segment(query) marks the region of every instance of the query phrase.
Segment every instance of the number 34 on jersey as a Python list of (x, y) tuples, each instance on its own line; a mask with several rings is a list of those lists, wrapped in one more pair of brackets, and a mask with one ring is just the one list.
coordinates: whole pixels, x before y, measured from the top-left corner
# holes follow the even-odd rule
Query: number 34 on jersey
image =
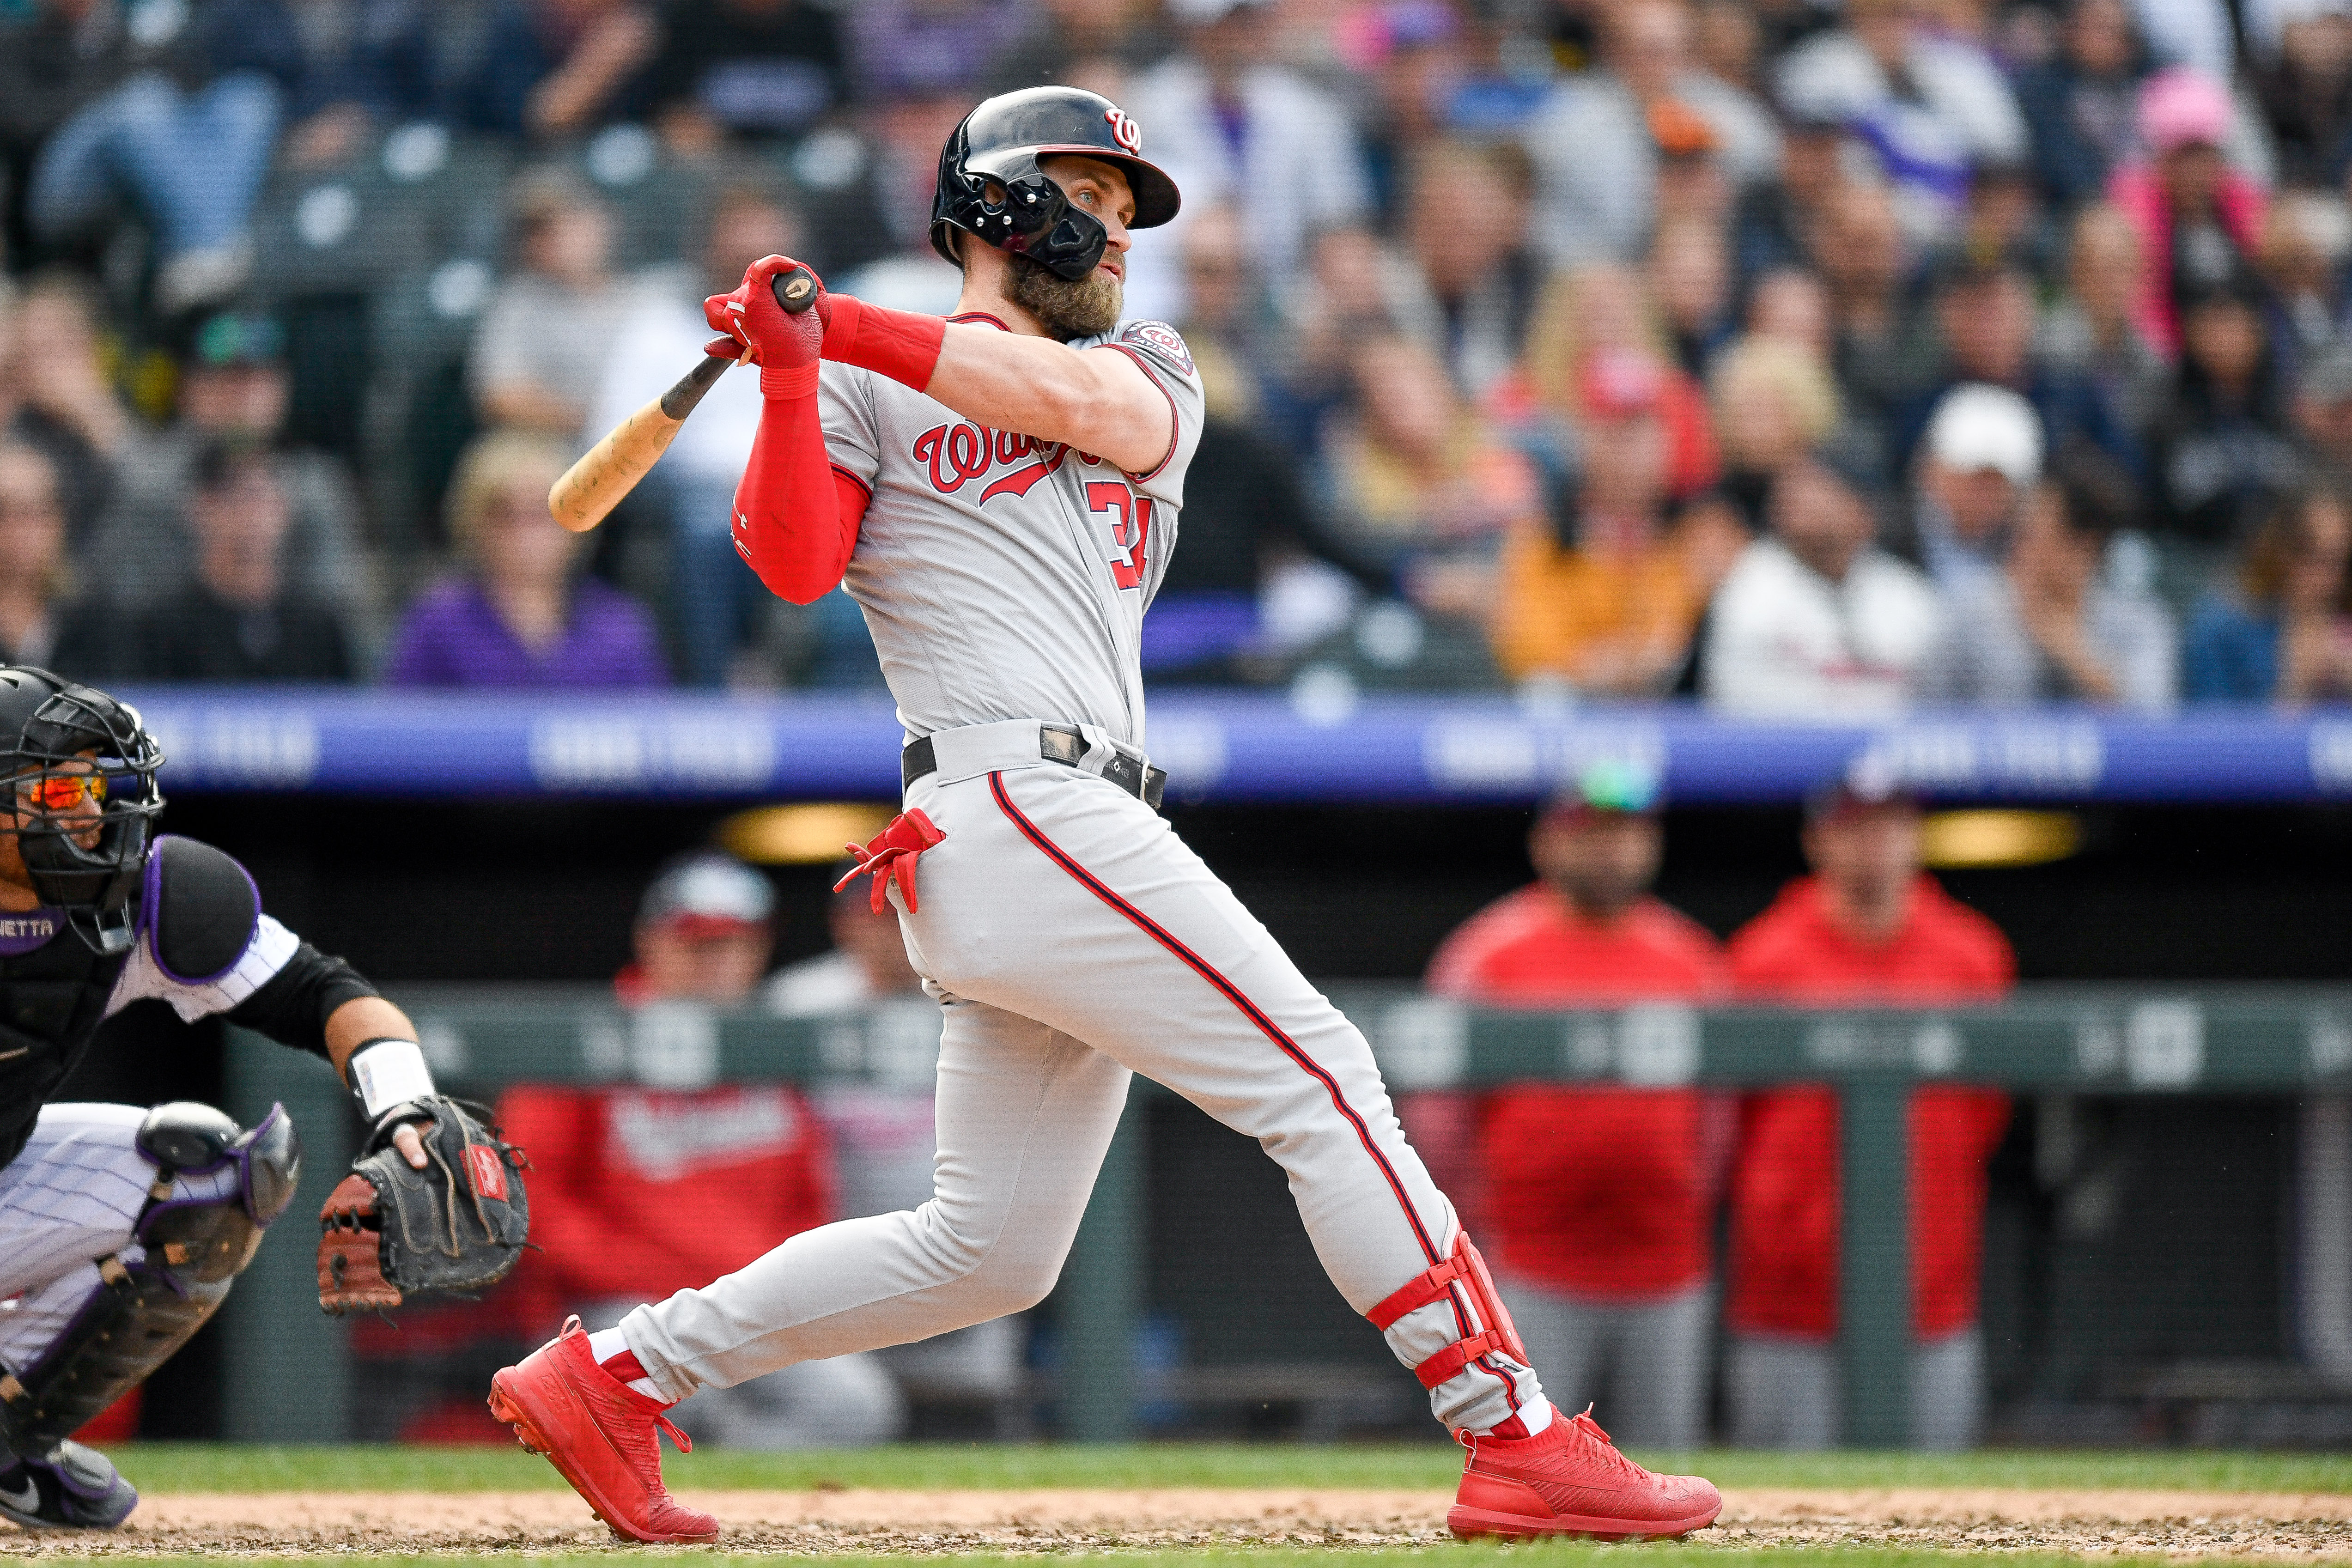
[[(926, 429), (912, 444), (911, 457), (925, 468), (931, 487), (940, 494), (956, 494), (970, 483), (986, 479), (976, 500), (982, 506), (1002, 495), (1024, 496), (1074, 456), (1085, 466), (1096, 466), (1101, 459), (1062, 444), (1039, 443), (1028, 436), (992, 430), (967, 422)], [(1104, 531), (1106, 552), (1114, 581), (1121, 590), (1140, 588), (1146, 581), (1154, 501), (1123, 482), (1087, 481), (1084, 488), (1087, 506)]]

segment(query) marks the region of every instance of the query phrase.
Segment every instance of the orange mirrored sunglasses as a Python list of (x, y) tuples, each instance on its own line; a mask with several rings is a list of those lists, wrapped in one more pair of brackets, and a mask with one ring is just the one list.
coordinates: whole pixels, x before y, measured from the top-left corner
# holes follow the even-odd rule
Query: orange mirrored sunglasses
[(106, 776), (102, 773), (47, 773), (18, 781), (18, 795), (46, 811), (54, 813), (70, 810), (86, 796), (93, 805), (103, 805), (108, 791)]

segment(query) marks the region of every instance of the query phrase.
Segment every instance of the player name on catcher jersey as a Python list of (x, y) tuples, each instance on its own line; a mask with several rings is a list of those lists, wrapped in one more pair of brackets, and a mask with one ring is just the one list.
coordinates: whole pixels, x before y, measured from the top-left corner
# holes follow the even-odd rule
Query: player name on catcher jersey
[[(819, 401), (831, 462), (871, 494), (845, 584), (862, 607), (904, 726), (913, 735), (1014, 718), (1094, 724), (1129, 745), (1144, 745), (1144, 710), (1139, 658), (1140, 623), (1175, 545), (1184, 473), (1200, 437), (1203, 402), (1200, 380), (1180, 334), (1160, 321), (1134, 321), (1071, 343), (1076, 350), (1107, 346), (1130, 355), (1168, 398), (1175, 415), (1173, 442), (1157, 467), (1131, 475), (1090, 454), (1018, 433), (987, 429), (896, 381), (834, 361), (822, 366)], [(986, 324), (994, 319), (967, 314), (952, 320)]]

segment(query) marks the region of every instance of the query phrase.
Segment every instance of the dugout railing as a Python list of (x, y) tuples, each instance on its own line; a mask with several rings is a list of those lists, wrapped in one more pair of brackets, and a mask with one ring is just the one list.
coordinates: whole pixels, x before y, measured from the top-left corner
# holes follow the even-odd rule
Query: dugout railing
[[(2017, 1090), (2120, 1095), (2218, 1093), (2287, 1096), (2352, 1094), (2352, 991), (2266, 987), (2223, 990), (2029, 989), (1998, 1007), (1830, 1011), (1645, 1005), (1613, 1011), (1538, 1012), (1475, 1009), (1396, 987), (1332, 986), (1331, 995), (1368, 1033), (1392, 1089), (1471, 1088), (1531, 1080), (1738, 1088), (1799, 1082), (1832, 1084), (1841, 1095), (1843, 1183), (1841, 1333), (1849, 1442), (1864, 1447), (1900, 1447), (1906, 1424), (1908, 1316), (1906, 1094), (1918, 1082), (1971, 1082)], [(929, 1087), (936, 1059), (939, 1012), (919, 997), (832, 1018), (792, 1020), (667, 1004), (624, 1012), (604, 993), (553, 989), (455, 988), (402, 992), (446, 1089), (485, 1099), (510, 1083), (631, 1080), (681, 1089), (721, 1081), (850, 1079), (901, 1088)], [(225, 1435), (235, 1441), (334, 1442), (352, 1435), (349, 1329), (316, 1309), (310, 1221), (348, 1162), (358, 1122), (330, 1074), (256, 1036), (230, 1032), (228, 1100), (248, 1123), (275, 1099), (287, 1104), (304, 1142), (301, 1189), (225, 1311)], [(1131, 1103), (1102, 1172), (1064, 1276), (1065, 1375), (1088, 1393), (1070, 1405), (1065, 1436), (1117, 1441), (1135, 1432), (1138, 1389), (1130, 1348), (1144, 1302), (1145, 1120)]]

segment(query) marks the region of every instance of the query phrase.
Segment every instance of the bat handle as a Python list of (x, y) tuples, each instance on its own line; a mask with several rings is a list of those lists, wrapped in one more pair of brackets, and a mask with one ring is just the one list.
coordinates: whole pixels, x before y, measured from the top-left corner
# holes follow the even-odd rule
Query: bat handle
[(790, 270), (773, 275), (771, 279), (771, 288), (779, 307), (790, 315), (803, 313), (814, 303), (819, 292), (818, 282), (814, 273), (805, 266), (796, 266)]

